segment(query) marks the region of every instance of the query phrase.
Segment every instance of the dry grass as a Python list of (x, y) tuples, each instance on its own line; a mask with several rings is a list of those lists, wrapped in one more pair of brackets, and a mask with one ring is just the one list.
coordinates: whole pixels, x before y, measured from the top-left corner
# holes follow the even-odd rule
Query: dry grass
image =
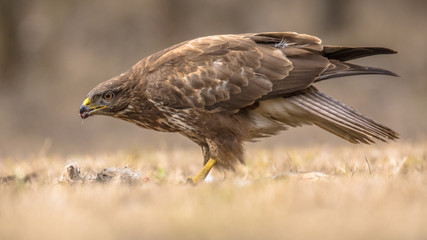
[[(372, 146), (342, 147), (338, 148), (324, 147), (294, 149), (251, 149), (247, 155), (247, 166), (239, 168), (235, 175), (228, 173), (224, 179), (222, 172), (214, 172), (212, 182), (193, 187), (183, 184), (186, 177), (195, 173), (200, 167), (200, 153), (189, 151), (157, 152), (153, 151), (134, 151), (108, 156), (79, 156), (68, 159), (60, 156), (35, 156), (24, 159), (5, 158), (0, 161), (0, 175), (4, 182), (0, 184), (0, 239), (226, 239), (427, 239), (427, 143), (395, 143), (390, 145)], [(59, 184), (58, 180), (64, 171), (64, 166), (70, 161), (79, 165), (83, 171), (100, 171), (104, 168), (127, 166), (152, 180), (133, 184), (113, 183)]]

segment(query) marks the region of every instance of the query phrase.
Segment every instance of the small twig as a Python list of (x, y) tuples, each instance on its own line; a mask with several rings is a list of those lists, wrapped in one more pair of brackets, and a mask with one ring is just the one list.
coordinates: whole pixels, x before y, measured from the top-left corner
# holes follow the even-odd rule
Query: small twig
[(401, 170), (407, 160), (407, 159), (406, 155), (402, 160), (398, 165), (399, 166), (396, 166), (394, 171), (394, 175), (397, 175)]
[(370, 173), (371, 175), (372, 173), (371, 169), (370, 164), (366, 156), (365, 155), (365, 160), (368, 166), (368, 169)]

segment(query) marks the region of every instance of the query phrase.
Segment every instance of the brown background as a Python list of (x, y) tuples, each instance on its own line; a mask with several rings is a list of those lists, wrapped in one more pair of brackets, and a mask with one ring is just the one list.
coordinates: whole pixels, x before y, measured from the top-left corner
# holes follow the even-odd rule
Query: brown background
[[(321, 90), (400, 132), (404, 141), (425, 140), (427, 131), (427, 69), (427, 1), (372, 1), (368, 0), (346, 1), (331, 0), (277, 1), (231, 0), (201, 1), (195, 0), (178, 1), (174, 0), (116, 1), (112, 0), (76, 1), (38, 0), (0, 0), (0, 157), (13, 155), (34, 154), (45, 151), (52, 153), (81, 154), (142, 148), (157, 148), (164, 149), (185, 147), (198, 148), (188, 140), (176, 134), (161, 133), (140, 129), (130, 124), (112, 118), (94, 117), (86, 120), (83, 126), (77, 112), (86, 94), (93, 86), (126, 70), (143, 57), (176, 43), (197, 37), (216, 34), (273, 31), (294, 31), (318, 36), (327, 44), (359, 46), (385, 46), (399, 51), (398, 55), (374, 57), (356, 61), (360, 63), (387, 68), (399, 74), (400, 78), (377, 76), (362, 76), (331, 80), (318, 85)], [(312, 126), (292, 130), (269, 139), (262, 140), (259, 146), (281, 145), (286, 146), (322, 144), (348, 144)]]

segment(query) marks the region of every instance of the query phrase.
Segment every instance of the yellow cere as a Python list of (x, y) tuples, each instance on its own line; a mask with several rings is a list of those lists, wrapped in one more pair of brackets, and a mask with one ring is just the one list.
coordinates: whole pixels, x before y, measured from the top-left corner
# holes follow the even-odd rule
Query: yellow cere
[(86, 106), (90, 104), (90, 102), (89, 98), (86, 98), (83, 103), (84, 106)]

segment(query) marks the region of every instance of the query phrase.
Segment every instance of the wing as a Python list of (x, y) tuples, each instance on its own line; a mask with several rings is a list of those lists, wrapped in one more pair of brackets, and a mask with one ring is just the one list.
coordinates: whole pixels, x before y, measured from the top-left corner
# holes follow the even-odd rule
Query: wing
[(311, 85), (329, 65), (329, 61), (320, 54), (323, 48), (319, 39), (308, 35), (292, 33), (262, 33), (259, 34), (222, 35), (199, 38), (179, 44), (148, 57), (144, 63), (144, 67), (147, 71), (146, 80), (146, 92), (150, 100), (156, 104), (167, 107), (179, 109), (196, 108), (203, 110), (215, 111), (229, 110), (234, 111), (252, 104), (258, 100), (272, 98), (304, 89)]

